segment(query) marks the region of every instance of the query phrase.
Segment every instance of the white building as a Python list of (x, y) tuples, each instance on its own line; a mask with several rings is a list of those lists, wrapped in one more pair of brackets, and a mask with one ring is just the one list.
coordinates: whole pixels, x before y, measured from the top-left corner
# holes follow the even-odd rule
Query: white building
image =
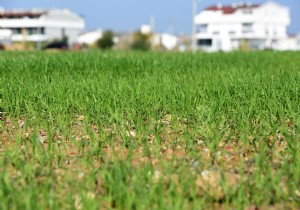
[(154, 33), (154, 35), (150, 25), (142, 25), (140, 29), (140, 32), (143, 34), (147, 35), (151, 35), (151, 42), (152, 48), (155, 48), (156, 46), (160, 46), (164, 48), (166, 50), (174, 50), (178, 45), (178, 37), (172, 34), (166, 33)]
[(92, 45), (96, 43), (101, 37), (102, 39), (103, 33), (103, 31), (99, 29), (98, 30), (92, 31), (87, 32), (83, 33), (78, 37), (77, 42), (80, 44)]
[(212, 52), (215, 51), (229, 51), (245, 47), (252, 49), (283, 49), (285, 40), (288, 38), (287, 31), (290, 21), (289, 8), (270, 1), (263, 4), (238, 3), (230, 6), (222, 6), (221, 4), (207, 8), (198, 14), (194, 19), (197, 29), (196, 40), (197, 38), (197, 48), (203, 50)]
[(290, 35), (287, 39), (283, 40), (280, 44), (280, 46), (278, 46), (277, 50), (284, 50), (295, 51), (299, 51), (300, 49), (300, 35)]
[(157, 34), (159, 33), (155, 34), (154, 33), (152, 41), (154, 46), (160, 46), (164, 48), (166, 50), (172, 50), (176, 49), (177, 46), (178, 48), (178, 37), (174, 35), (166, 33)]
[(7, 44), (11, 42), (12, 31), (8, 29), (0, 29), (0, 44)]
[(7, 11), (3, 9), (0, 9), (0, 25), (2, 29), (10, 29), (13, 33), (11, 37), (11, 42), (33, 42), (50, 41), (56, 39), (61, 39), (67, 36), (69, 44), (76, 42), (78, 36), (85, 26), (85, 22), (82, 16), (71, 11), (66, 9), (57, 9), (43, 10), (37, 9), (28, 11), (26, 10), (17, 10)]

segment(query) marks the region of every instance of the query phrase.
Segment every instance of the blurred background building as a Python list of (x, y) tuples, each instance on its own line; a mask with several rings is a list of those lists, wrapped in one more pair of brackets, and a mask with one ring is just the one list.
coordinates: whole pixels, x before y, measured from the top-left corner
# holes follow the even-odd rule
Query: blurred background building
[[(113, 45), (112, 49), (122, 50), (135, 49), (140, 48), (144, 50), (175, 51), (199, 50), (208, 52), (240, 50), (263, 50), (267, 49), (278, 50), (300, 50), (300, 35), (292, 35), (288, 34), (288, 28), (291, 24), (290, 9), (271, 0), (261, 4), (247, 3), (244, 2), (227, 5), (218, 4), (209, 6), (198, 13), (197, 6), (198, 0), (190, 0), (193, 4), (193, 36), (174, 33), (172, 20), (168, 25), (168, 30), (162, 31), (155, 30), (155, 16), (151, 17), (149, 22), (134, 31), (130, 29), (120, 32), (112, 32)], [(6, 10), (0, 7), (0, 47), (7, 49), (19, 50), (54, 48), (64, 49), (69, 46), (75, 49), (101, 48), (98, 41), (102, 39), (107, 39), (106, 30), (98, 29), (85, 31), (85, 21), (82, 15), (78, 14), (67, 9), (34, 9), (28, 10), (18, 9)]]
[(86, 45), (88, 47), (93, 47), (100, 38), (102, 38), (103, 34), (103, 31), (101, 29), (97, 29), (97, 30), (83, 32), (83, 33), (79, 35), (77, 40), (78, 44), (82, 45)]
[(269, 1), (263, 4), (238, 3), (227, 6), (221, 4), (210, 6), (202, 11), (194, 17), (194, 22), (196, 26), (196, 37), (197, 49), (212, 52), (216, 51), (247, 50), (261, 50), (265, 49), (284, 50), (300, 50), (299, 36), (288, 36), (287, 29), (291, 22), (290, 19), (289, 8), (274, 2)]
[(45, 10), (41, 9), (23, 10), (18, 9), (9, 11), (3, 10), (5, 9), (0, 9), (0, 25), (2, 29), (0, 35), (0, 39), (10, 39), (10, 40), (16, 48), (29, 48), (27, 47), (41, 48), (41, 43), (47, 41), (49, 42), (55, 40), (63, 40), (70, 45), (76, 42), (79, 34), (83, 30), (85, 26), (85, 22), (82, 16), (71, 11), (67, 9), (55, 9)]

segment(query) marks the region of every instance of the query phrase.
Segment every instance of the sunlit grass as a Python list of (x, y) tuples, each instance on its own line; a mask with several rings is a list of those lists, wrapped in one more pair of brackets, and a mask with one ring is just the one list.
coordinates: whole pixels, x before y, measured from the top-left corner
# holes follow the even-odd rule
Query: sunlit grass
[(0, 53), (1, 92), (0, 187), (0, 209), (197, 209), (253, 209), (257, 208), (296, 209), (300, 207), (300, 140), (299, 130), (300, 120), (300, 54), (295, 52), (276, 53), (272, 52), (200, 54), (108, 52), (20, 53)]

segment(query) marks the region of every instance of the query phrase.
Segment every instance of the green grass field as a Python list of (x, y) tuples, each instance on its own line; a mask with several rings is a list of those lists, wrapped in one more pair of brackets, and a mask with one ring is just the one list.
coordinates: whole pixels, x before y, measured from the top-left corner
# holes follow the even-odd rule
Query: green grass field
[(272, 52), (197, 54), (118, 52), (62, 52), (58, 53), (34, 52), (0, 52), (1, 95), (0, 146), (0, 209), (140, 209), (243, 209), (247, 210), (262, 209), (300, 209), (300, 52)]

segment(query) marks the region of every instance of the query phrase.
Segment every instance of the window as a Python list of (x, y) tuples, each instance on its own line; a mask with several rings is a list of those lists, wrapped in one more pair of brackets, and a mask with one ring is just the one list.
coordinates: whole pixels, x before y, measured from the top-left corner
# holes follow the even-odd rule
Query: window
[(12, 30), (13, 34), (21, 34), (21, 28), (13, 28)]
[(45, 34), (45, 32), (44, 28), (29, 28), (27, 29), (28, 35), (41, 34)]
[(202, 24), (198, 26), (197, 31), (197, 32), (202, 33), (206, 33), (207, 32), (207, 28), (208, 28), (207, 24)]
[(244, 9), (243, 12), (243, 14), (252, 14), (252, 10), (250, 9)]
[(201, 47), (208, 47), (212, 46), (212, 39), (199, 39), (197, 42), (197, 44)]
[(254, 40), (249, 40), (248, 42), (250, 49), (256, 49), (254, 50), (262, 49), (264, 44), (263, 41), (256, 39), (252, 39)]
[(242, 33), (252, 33), (253, 31), (253, 23), (243, 23), (242, 26)]
[(235, 35), (237, 33), (234, 31), (229, 31), (228, 33), (231, 35)]
[(38, 34), (38, 29), (36, 28), (30, 28), (26, 29), (28, 30), (28, 35)]
[(215, 31), (214, 30), (213, 35), (219, 35), (221, 33), (219, 31)]

